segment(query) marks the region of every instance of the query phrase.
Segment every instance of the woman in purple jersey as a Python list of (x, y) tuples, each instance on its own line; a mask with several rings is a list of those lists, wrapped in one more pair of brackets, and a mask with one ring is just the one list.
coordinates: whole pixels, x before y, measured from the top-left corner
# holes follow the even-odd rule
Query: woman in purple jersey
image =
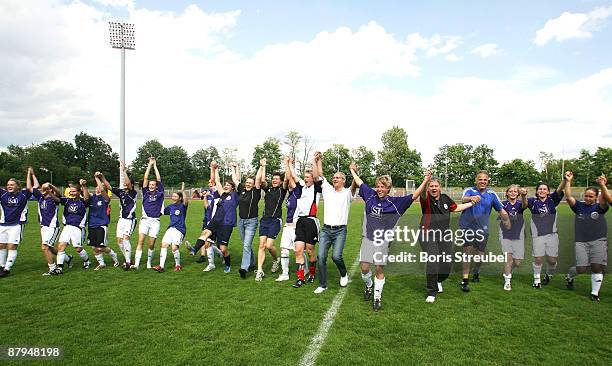
[(54, 256), (57, 252), (54, 247), (56, 241), (59, 235), (59, 222), (57, 216), (61, 193), (56, 187), (49, 183), (43, 183), (41, 187), (33, 170), (31, 171), (31, 179), (27, 183), (28, 190), (37, 198), (38, 202), (39, 222), (41, 226), (41, 249), (47, 261), (49, 271), (44, 273), (43, 276), (51, 275), (56, 267)]
[[(502, 202), (504, 209), (508, 214), (511, 222), (511, 226), (508, 230), (501, 222), (499, 232), (502, 252), (506, 254), (506, 261), (504, 267), (504, 290), (511, 291), (511, 282), (513, 269), (519, 267), (524, 257), (524, 223), (523, 212), (526, 208), (522, 202), (526, 199), (527, 189), (521, 188), (516, 184), (512, 184), (505, 191), (506, 200)], [(519, 194), (522, 198), (521, 202), (518, 200)]]
[[(22, 239), (23, 233), (23, 226), (20, 221), (22, 214), (26, 207), (29, 199), (32, 195), (30, 191), (26, 189), (22, 190), (19, 182), (16, 179), (12, 178), (7, 181), (6, 189), (0, 188), (0, 203), (1, 207), (0, 216), (0, 277), (4, 277), (8, 275), (17, 257), (17, 248)], [(27, 169), (28, 180), (31, 173), (31, 169)]]
[[(363, 226), (363, 234), (360, 251), (360, 261), (362, 278), (365, 284), (364, 300), (368, 301), (374, 293), (373, 311), (381, 310), (381, 297), (385, 282), (384, 267), (386, 265), (390, 242), (394, 241), (388, 237), (395, 236), (394, 231), (401, 217), (414, 201), (414, 197), (419, 197), (424, 190), (431, 178), (431, 172), (427, 171), (421, 184), (412, 195), (400, 196), (389, 196), (392, 186), (392, 180), (388, 175), (377, 177), (375, 183), (375, 189), (370, 188), (357, 174), (357, 167), (355, 163), (351, 163), (349, 167), (355, 184), (359, 186), (359, 194), (365, 202), (365, 212)], [(374, 281), (372, 281), (372, 273), (370, 268), (374, 264), (376, 273)]]
[[(528, 208), (531, 212), (532, 254), (534, 258), (533, 267), (533, 272), (534, 280), (533, 287), (536, 289), (541, 289), (541, 285), (547, 285), (556, 271), (559, 248), (559, 241), (556, 222), (556, 208), (560, 203), (563, 197), (563, 193), (566, 183), (566, 177), (564, 177), (555, 191), (551, 193), (549, 185), (542, 182), (537, 185), (536, 190), (536, 197), (527, 198), (523, 197), (523, 207)], [(545, 256), (547, 263), (546, 273), (543, 280), (541, 280), (541, 273)]]
[(96, 185), (95, 194), (91, 196), (89, 201), (88, 232), (88, 244), (94, 248), (94, 255), (99, 265), (93, 270), (97, 271), (105, 268), (104, 253), (110, 254), (111, 259), (114, 267), (118, 267), (119, 264), (116, 253), (108, 246), (108, 227), (110, 223), (110, 219), (107, 212), (110, 202), (110, 198), (102, 179), (104, 175), (99, 171), (94, 174)]
[[(145, 238), (148, 237), (147, 265), (147, 269), (152, 268), (152, 260), (154, 253), (155, 244), (160, 228), (160, 217), (163, 213), (164, 197), (164, 187), (161, 180), (161, 176), (156, 164), (156, 157), (150, 157), (143, 179), (142, 190), (142, 217), (139, 226), (138, 244), (135, 253), (135, 261), (130, 268), (138, 269), (143, 252)], [(155, 179), (150, 180), (149, 175), (152, 168), (155, 174)]]
[(180, 263), (180, 253), (179, 248), (184, 238), (186, 231), (185, 219), (189, 201), (188, 197), (185, 192), (185, 183), (183, 181), (181, 187), (181, 191), (172, 193), (171, 197), (172, 203), (164, 209), (164, 214), (170, 216), (170, 224), (163, 237), (162, 240), (160, 255), (160, 265), (153, 267), (154, 270), (160, 273), (164, 272), (165, 263), (167, 256), (168, 247), (171, 246), (175, 262), (175, 273), (183, 269)]
[(566, 172), (567, 182), (565, 189), (566, 201), (575, 213), (575, 246), (576, 266), (570, 268), (566, 277), (567, 289), (574, 290), (574, 279), (576, 275), (587, 271), (590, 266), (591, 272), (591, 300), (600, 301), (599, 293), (607, 264), (607, 252), (608, 248), (607, 233), (607, 224), (604, 215), (610, 209), (606, 198), (609, 194), (607, 187), (607, 180), (604, 175), (596, 178), (600, 188), (594, 187), (588, 187), (584, 193), (584, 201), (578, 201), (572, 196), (571, 185), (573, 178), (573, 172)]

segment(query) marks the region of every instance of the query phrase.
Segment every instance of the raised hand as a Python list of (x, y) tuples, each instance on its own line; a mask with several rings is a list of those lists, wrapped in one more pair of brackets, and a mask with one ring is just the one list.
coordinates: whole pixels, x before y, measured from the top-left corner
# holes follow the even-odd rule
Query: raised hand
[(318, 162), (320, 160), (321, 160), (322, 155), (320, 151), (316, 151), (314, 155), (314, 160)]
[(597, 181), (600, 186), (606, 186), (607, 184), (607, 178), (602, 174), (601, 176), (597, 177), (596, 181)]
[(564, 176), (565, 180), (569, 182), (571, 182), (573, 179), (573, 173), (571, 171), (567, 171)]
[(86, 186), (87, 182), (85, 179), (81, 179), (80, 178), (79, 183), (81, 186)]
[(426, 180), (430, 180), (432, 178), (432, 174), (433, 175), (431, 170), (427, 169), (424, 175), (425, 179)]
[(260, 158), (260, 166), (266, 166), (267, 162), (267, 159), (266, 158), (262, 158), (261, 160)]
[(287, 164), (290, 162), (290, 157), (286, 155), (284, 155), (283, 157), (283, 161), (286, 165)]
[(151, 156), (150, 156), (148, 160), (148, 165), (149, 167), (153, 165), (155, 162), (155, 157)]
[(213, 160), (212, 162), (211, 160), (211, 165), (209, 166), (213, 169), (217, 169), (218, 168), (218, 164), (217, 162)]
[(94, 177), (101, 178), (102, 174), (101, 172), (97, 171), (94, 173)]
[(349, 168), (352, 172), (353, 171), (357, 172), (358, 167), (355, 162), (351, 162), (350, 166), (349, 164)]
[(522, 196), (526, 196), (528, 194), (528, 190), (525, 188), (520, 188), (519, 190), (519, 194)]

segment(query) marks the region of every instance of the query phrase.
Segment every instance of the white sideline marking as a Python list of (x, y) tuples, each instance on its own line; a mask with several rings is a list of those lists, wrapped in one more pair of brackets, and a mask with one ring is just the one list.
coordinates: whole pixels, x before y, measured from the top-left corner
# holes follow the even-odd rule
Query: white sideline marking
[[(324, 316), (317, 331), (310, 344), (307, 351), (302, 358), (299, 364), (301, 366), (310, 366), (315, 365), (317, 357), (324, 343), (328, 333), (334, 321), (340, 307), (347, 292), (348, 286), (347, 287), (341, 288), (334, 298), (330, 307)], [(359, 265), (359, 254), (349, 271), (349, 279), (352, 278)]]

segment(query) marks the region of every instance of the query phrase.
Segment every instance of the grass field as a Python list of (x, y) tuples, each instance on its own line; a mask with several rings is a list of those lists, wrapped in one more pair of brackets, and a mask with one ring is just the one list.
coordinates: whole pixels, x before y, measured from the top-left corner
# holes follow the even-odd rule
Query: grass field
[[(329, 257), (330, 289), (320, 295), (313, 295), (314, 286), (293, 290), (288, 282), (276, 283), (266, 262), (266, 278), (259, 284), (252, 277), (241, 281), (237, 272), (242, 251), (237, 229), (233, 233), (230, 247), (233, 265), (231, 274), (224, 274), (219, 265), (214, 273), (202, 273), (203, 266), (182, 251), (183, 271), (160, 273), (145, 270), (126, 272), (112, 267), (98, 272), (81, 270), (78, 256), (74, 267), (62, 276), (41, 277), (47, 266), (40, 251), (35, 204), (31, 202), (29, 220), (17, 261), (10, 276), (0, 280), (0, 290), (4, 310), (0, 323), (1, 345), (60, 346), (65, 354), (61, 364), (80, 365), (99, 364), (128, 365), (197, 364), (222, 365), (294, 365), (299, 363), (338, 291), (338, 273)], [(501, 265), (484, 265), (482, 283), (473, 284), (471, 293), (462, 293), (457, 285), (461, 277), (454, 273), (445, 284), (445, 290), (434, 304), (425, 304), (425, 277), (419, 265), (394, 264), (387, 267), (388, 274), (383, 296), (383, 309), (376, 314), (362, 298), (363, 283), (356, 271), (316, 361), (319, 365), (372, 364), (580, 364), (612, 365), (612, 340), (609, 329), (612, 319), (612, 284), (605, 278), (599, 304), (589, 300), (590, 275), (582, 275), (576, 281), (576, 291), (566, 291), (561, 274), (553, 278), (552, 283), (538, 292), (531, 287), (531, 240), (526, 239), (526, 262), (513, 281), (513, 292), (502, 291)], [(563, 273), (573, 261), (573, 213), (562, 203), (559, 222), (561, 245), (559, 270)], [(345, 260), (350, 269), (358, 255), (363, 204), (355, 202), (351, 209)], [(195, 201), (188, 213), (188, 240), (195, 241), (201, 225), (202, 207)], [(421, 210), (416, 203), (403, 218), (403, 223), (415, 227)], [(487, 247), (494, 252), (500, 252), (496, 227)], [(50, 361), (22, 361), (12, 363), (45, 364)], [(118, 206), (114, 200), (112, 218), (116, 221)], [(156, 248), (154, 264), (158, 262), (160, 248)], [(167, 265), (170, 269), (174, 259), (169, 255)], [(394, 245), (392, 253), (406, 248)], [(115, 221), (109, 232), (115, 233)], [(164, 217), (162, 227), (168, 226)]]

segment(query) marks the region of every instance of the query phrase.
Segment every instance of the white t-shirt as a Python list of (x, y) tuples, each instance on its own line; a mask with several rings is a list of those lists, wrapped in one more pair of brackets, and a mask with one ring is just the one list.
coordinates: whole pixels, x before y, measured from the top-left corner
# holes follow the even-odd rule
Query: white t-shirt
[(321, 177), (322, 185), (322, 193), (324, 201), (324, 224), (332, 226), (347, 225), (352, 195), (350, 189), (345, 187), (338, 191), (323, 177)]

